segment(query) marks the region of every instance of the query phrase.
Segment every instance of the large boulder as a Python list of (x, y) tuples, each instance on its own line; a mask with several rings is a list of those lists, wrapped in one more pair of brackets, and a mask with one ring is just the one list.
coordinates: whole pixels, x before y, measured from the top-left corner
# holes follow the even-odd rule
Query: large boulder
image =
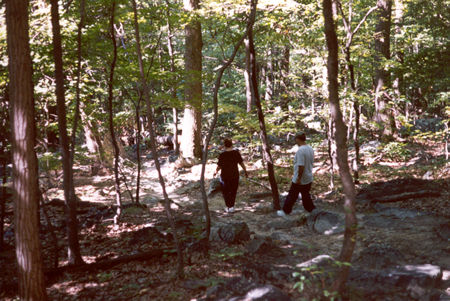
[(442, 277), (442, 269), (438, 266), (427, 264), (421, 265), (411, 265), (399, 266), (379, 271), (351, 270), (348, 283), (352, 291), (356, 290), (363, 299), (370, 300), (438, 300), (440, 294), (438, 290)]
[(316, 209), (309, 215), (306, 222), (309, 229), (321, 234), (330, 235), (343, 233), (345, 229), (345, 220), (343, 216), (334, 212), (318, 210)]
[(366, 248), (361, 251), (356, 261), (359, 265), (373, 269), (382, 269), (393, 265), (394, 264), (398, 264), (402, 262), (404, 257), (402, 253), (398, 250), (386, 244), (372, 244)]
[(232, 244), (243, 242), (250, 240), (250, 231), (248, 225), (244, 222), (235, 222), (231, 223), (225, 224), (220, 224), (215, 226), (211, 228), (210, 240), (215, 241), (220, 241)]

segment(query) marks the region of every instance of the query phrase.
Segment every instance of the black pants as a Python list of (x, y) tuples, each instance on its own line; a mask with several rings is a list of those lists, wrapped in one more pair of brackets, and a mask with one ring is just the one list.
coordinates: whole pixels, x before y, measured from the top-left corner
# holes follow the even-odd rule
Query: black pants
[(239, 178), (236, 178), (232, 179), (222, 179), (220, 180), (222, 192), (225, 202), (226, 206), (229, 208), (234, 206), (239, 183)]
[(292, 213), (292, 209), (300, 193), (301, 193), (303, 206), (306, 211), (311, 212), (315, 207), (313, 203), (310, 195), (310, 191), (312, 183), (311, 183), (304, 185), (293, 183), (291, 183), (291, 186), (288, 194), (284, 203), (283, 210), (286, 214)]

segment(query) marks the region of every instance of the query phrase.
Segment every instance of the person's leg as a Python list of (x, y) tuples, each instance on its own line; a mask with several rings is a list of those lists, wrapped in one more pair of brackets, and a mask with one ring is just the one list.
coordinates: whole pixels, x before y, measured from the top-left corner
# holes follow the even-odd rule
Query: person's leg
[(238, 178), (230, 181), (229, 190), (229, 205), (227, 204), (228, 207), (234, 207), (237, 193), (238, 188), (239, 184), (239, 178)]
[(227, 207), (231, 207), (229, 205), (229, 199), (230, 191), (229, 182), (225, 180), (221, 179), (220, 178), (221, 189), (224, 200)]
[(305, 210), (309, 212), (316, 208), (313, 203), (311, 198), (310, 191), (312, 183), (311, 183), (304, 185), (300, 185), (300, 192), (302, 196), (302, 203)]
[(299, 192), (300, 192), (299, 187), (300, 185), (293, 183), (291, 183), (291, 185), (290, 189), (286, 198), (283, 206), (283, 210), (286, 214), (290, 214), (295, 203), (298, 198)]

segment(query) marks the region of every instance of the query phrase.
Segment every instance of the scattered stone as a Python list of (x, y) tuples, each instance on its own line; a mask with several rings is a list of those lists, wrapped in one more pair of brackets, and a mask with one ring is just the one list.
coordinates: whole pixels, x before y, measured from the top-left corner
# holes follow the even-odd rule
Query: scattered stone
[(426, 264), (422, 265), (408, 265), (377, 271), (351, 270), (349, 277), (349, 286), (356, 287), (364, 294), (364, 297), (370, 297), (371, 300), (386, 300), (386, 297), (396, 295), (399, 299), (403, 294), (403, 298), (397, 300), (436, 300), (436, 293), (439, 297), (439, 293), (435, 290), (439, 287), (442, 277), (442, 269), (438, 266)]
[(194, 181), (196, 182), (192, 182), (179, 189), (178, 189), (177, 193), (180, 194), (185, 194), (191, 192), (192, 190), (199, 189), (200, 187), (200, 182), (198, 181)]
[(289, 236), (283, 233), (279, 232), (274, 232), (271, 234), (271, 238), (275, 241), (277, 241), (283, 244), (288, 244), (290, 243), (290, 239)]
[(208, 287), (208, 283), (205, 281), (201, 280), (197, 280), (193, 279), (195, 280), (186, 280), (182, 282), (181, 286), (186, 289), (193, 290), (203, 289)]
[(291, 300), (289, 296), (278, 288), (269, 284), (261, 285), (253, 288), (248, 291), (244, 296), (231, 298), (230, 301), (289, 301)]
[(247, 245), (247, 252), (250, 254), (265, 254), (272, 255), (276, 252), (273, 252), (274, 249), (278, 249), (278, 246), (274, 244), (274, 243), (271, 238), (266, 236), (267, 237), (258, 237), (250, 241)]
[(445, 241), (450, 241), (450, 222), (446, 222), (448, 223), (441, 224), (438, 226), (434, 228), (439, 237), (440, 237)]
[(320, 255), (316, 257), (302, 263), (296, 265), (297, 267), (302, 269), (309, 268), (317, 267), (318, 268), (325, 268), (334, 266), (335, 261), (331, 256), (327, 255)]
[(422, 179), (427, 180), (433, 180), (433, 174), (432, 170), (428, 170), (422, 177)]
[(290, 217), (290, 216), (286, 218), (276, 218), (270, 221), (263, 225), (262, 224), (262, 229), (268, 230), (271, 229), (277, 230), (284, 229), (289, 229), (294, 228), (300, 226), (300, 221), (296, 216)]
[(372, 244), (365, 249), (361, 251), (358, 258), (356, 262), (362, 266), (367, 267), (373, 269), (382, 269), (402, 262), (404, 257), (402, 253), (398, 250), (386, 244)]
[(129, 243), (132, 244), (155, 243), (164, 241), (167, 237), (156, 228), (154, 227), (146, 227), (134, 232), (133, 231), (132, 237)]
[(220, 178), (216, 177), (217, 178), (212, 179), (209, 185), (208, 194), (208, 196), (211, 196), (216, 193), (220, 191), (221, 191), (221, 189)]
[(344, 217), (336, 213), (327, 211), (318, 210), (314, 210), (307, 218), (307, 224), (308, 228), (318, 233), (328, 235), (339, 234), (344, 232), (345, 228), (345, 221)]
[(250, 240), (250, 231), (248, 225), (244, 222), (233, 222), (235, 223), (224, 224), (215, 226), (211, 228), (211, 232), (210, 239), (213, 241), (221, 241), (226, 242), (230, 244), (237, 243)]
[(377, 153), (379, 150), (381, 146), (381, 142), (377, 140), (373, 140), (375, 141), (370, 141), (361, 145), (360, 147), (360, 151), (363, 153)]

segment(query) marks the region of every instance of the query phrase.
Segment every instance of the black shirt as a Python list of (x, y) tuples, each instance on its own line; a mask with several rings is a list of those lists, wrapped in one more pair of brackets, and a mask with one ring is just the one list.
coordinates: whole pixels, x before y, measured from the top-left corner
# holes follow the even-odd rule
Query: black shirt
[(233, 150), (229, 151), (226, 151), (222, 152), (219, 156), (218, 165), (220, 166), (221, 170), (221, 178), (224, 180), (234, 179), (239, 178), (238, 163), (242, 163), (243, 161), (242, 157), (238, 150)]

